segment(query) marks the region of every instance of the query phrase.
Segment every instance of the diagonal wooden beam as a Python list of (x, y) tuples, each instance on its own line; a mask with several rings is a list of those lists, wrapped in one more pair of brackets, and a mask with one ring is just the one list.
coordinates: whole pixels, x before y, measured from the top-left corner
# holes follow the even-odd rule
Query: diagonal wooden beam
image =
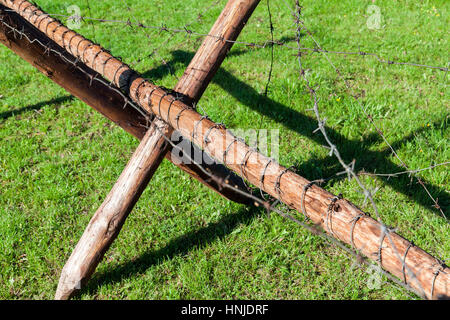
[[(119, 233), (127, 217), (150, 180), (164, 157), (173, 148), (165, 139), (170, 139), (174, 131), (172, 127), (157, 117), (153, 122), (119, 178), (103, 203), (91, 219), (85, 231), (63, 269), (54, 299), (68, 299), (85, 285), (108, 249)], [(176, 86), (174, 90), (177, 94), (181, 94), (183, 99), (193, 103), (198, 101), (221, 64), (232, 45), (232, 42), (206, 37), (199, 49)], [(210, 32), (227, 40), (236, 40), (243, 27), (260, 0), (229, 0)]]

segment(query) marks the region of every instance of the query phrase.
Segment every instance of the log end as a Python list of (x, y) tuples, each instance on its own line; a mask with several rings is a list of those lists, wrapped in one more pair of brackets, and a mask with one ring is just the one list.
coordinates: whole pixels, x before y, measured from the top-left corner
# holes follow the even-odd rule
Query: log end
[(81, 290), (82, 285), (82, 281), (78, 277), (74, 277), (73, 275), (68, 274), (63, 271), (61, 275), (55, 295), (54, 299), (57, 300), (68, 300), (75, 295)]

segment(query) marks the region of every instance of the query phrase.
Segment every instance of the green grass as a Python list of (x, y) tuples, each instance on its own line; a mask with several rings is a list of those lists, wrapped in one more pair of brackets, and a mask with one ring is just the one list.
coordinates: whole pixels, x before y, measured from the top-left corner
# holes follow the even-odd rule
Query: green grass
[[(87, 299), (418, 299), (385, 279), (379, 289), (369, 289), (370, 274), (363, 268), (355, 267), (352, 258), (334, 246), (276, 215), (228, 202), (164, 160), (87, 287), (78, 298)], [(0, 46), (0, 299), (52, 299), (61, 270), (90, 219), (120, 174), (138, 141), (53, 83), (5, 47)], [(201, 100), (201, 104), (213, 121), (225, 123), (229, 128), (280, 129), (280, 162), (286, 166), (297, 164), (299, 173), (310, 179), (332, 176), (342, 170), (334, 157), (329, 157), (321, 134), (312, 132), (317, 126), (311, 107), (310, 97), (299, 79), (295, 51), (276, 46), (273, 73), (268, 98), (262, 97), (270, 66), (270, 48), (258, 49), (235, 45)], [(370, 57), (330, 55), (331, 59), (359, 93), (365, 93), (360, 99), (388, 140), (411, 170), (450, 160), (449, 131), (448, 75), (441, 71), (415, 67), (382, 64)], [(339, 50), (376, 52), (386, 59), (444, 66), (448, 64), (449, 1), (375, 1), (381, 10), (383, 29), (367, 30), (367, 8), (373, 1), (309, 1), (302, 1), (305, 22), (323, 48)], [(356, 169), (380, 173), (392, 173), (404, 170), (365, 116), (323, 55), (312, 53), (302, 57), (313, 84), (319, 86), (321, 116), (327, 118), (327, 130), (347, 163), (356, 158)], [(143, 32), (120, 24), (95, 23), (95, 32), (90, 24), (85, 23), (79, 32), (100, 43), (144, 75), (161, 85), (173, 88), (202, 39), (149, 30), (150, 41)], [(437, 257), (448, 259), (450, 251), (450, 228), (421, 187), (405, 175), (392, 179), (363, 177), (365, 185), (381, 188), (374, 196), (385, 224), (397, 227), (400, 234)], [(132, 14), (118, 1), (90, 1), (92, 17), (126, 20), (133, 14), (147, 24), (179, 27), (194, 21), (190, 29), (206, 34), (226, 1), (209, 11), (199, 23), (195, 17), (211, 1), (132, 1)], [(418, 173), (449, 216), (448, 166), (443, 166)], [(249, 42), (261, 42), (270, 38), (266, 4), (263, 0), (238, 39)], [(285, 39), (295, 46), (292, 18), (283, 1), (271, 1), (276, 40)], [(325, 188), (336, 194), (340, 193), (368, 212), (372, 212), (355, 182), (341, 179), (329, 182)], [(46, 12), (66, 14), (67, 1), (37, 1)], [(85, 1), (77, 1), (83, 15), (89, 15)], [(304, 46), (314, 47), (306, 35), (302, 40)], [(169, 62), (174, 74), (161, 62), (160, 57)], [(157, 47), (159, 55), (148, 56)]]

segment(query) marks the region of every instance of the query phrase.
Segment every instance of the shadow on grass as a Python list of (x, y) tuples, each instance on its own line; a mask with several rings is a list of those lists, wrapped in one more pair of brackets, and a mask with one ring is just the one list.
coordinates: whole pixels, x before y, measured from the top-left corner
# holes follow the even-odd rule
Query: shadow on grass
[[(303, 114), (271, 99), (259, 93), (253, 88), (222, 68), (221, 67), (213, 79), (214, 82), (243, 104), (264, 116), (281, 123), (289, 129), (321, 145), (326, 145), (325, 141), (320, 133), (312, 133), (317, 127), (317, 119)], [(383, 151), (369, 150), (372, 145), (381, 141), (380, 135), (374, 132), (365, 137), (364, 141), (348, 139), (332, 128), (326, 127), (327, 132), (332, 141), (337, 145), (345, 162), (349, 163), (357, 158), (355, 172), (362, 170), (373, 173), (394, 173), (406, 170), (389, 159), (391, 152), (387, 146)], [(391, 178), (382, 178), (383, 182), (389, 185), (396, 191), (404, 194), (417, 203), (441, 216), (440, 212), (433, 208), (434, 203), (423, 188), (416, 181), (412, 181), (407, 175)], [(334, 157), (318, 158), (314, 157), (298, 165), (297, 169), (300, 174), (309, 180), (313, 180), (332, 176), (343, 169)], [(425, 186), (433, 197), (438, 199), (438, 203), (448, 219), (450, 215), (450, 196), (444, 189), (424, 181)], [(193, 57), (194, 53), (179, 50), (172, 52), (173, 58), (168, 64), (175, 65), (180, 63), (187, 65)], [(416, 130), (391, 144), (396, 149), (414, 138), (417, 134), (430, 129), (425, 127)], [(167, 68), (162, 65), (147, 72), (144, 76), (157, 80), (167, 75)], [(246, 50), (237, 50), (230, 52), (229, 56), (245, 54)], [(441, 119), (435, 119), (433, 123), (438, 128), (441, 123)], [(449, 125), (446, 121), (443, 130)]]
[(123, 279), (143, 272), (154, 265), (158, 264), (167, 259), (171, 259), (177, 256), (184, 255), (193, 249), (205, 246), (218, 239), (222, 239), (233, 231), (240, 224), (248, 225), (254, 218), (262, 213), (262, 209), (254, 207), (243, 207), (236, 213), (228, 214), (218, 221), (210, 224), (205, 227), (182, 235), (172, 240), (164, 247), (160, 249), (146, 252), (138, 258), (124, 263), (104, 272), (94, 276), (92, 280), (88, 282), (86, 288), (82, 290), (82, 293), (94, 294), (99, 286), (111, 283), (119, 282)]
[[(249, 224), (254, 217), (262, 211), (255, 208), (248, 209), (242, 208), (238, 213), (225, 216), (218, 222), (196, 231), (188, 233), (173, 240), (166, 246), (158, 250), (145, 253), (137, 259), (122, 264), (93, 277), (83, 292), (93, 293), (100, 285), (117, 282), (123, 279), (142, 272), (154, 265), (171, 258), (188, 253), (192, 249), (206, 245), (229, 234), (240, 223)], [(242, 103), (261, 114), (281, 123), (291, 130), (296, 132), (321, 145), (325, 144), (322, 135), (312, 133), (317, 127), (316, 120), (258, 93), (255, 89), (223, 69), (219, 69), (213, 81)], [(370, 145), (380, 142), (381, 138), (377, 133), (372, 133), (361, 142), (360, 140), (349, 140), (332, 128), (325, 127), (331, 139), (338, 147), (344, 160), (349, 163), (354, 159), (358, 159), (355, 171), (363, 169), (369, 172), (384, 172), (391, 173), (400, 172), (406, 170), (387, 159), (391, 154), (388, 148), (382, 151), (370, 151)], [(298, 165), (297, 169), (299, 173), (310, 180), (332, 176), (343, 169), (334, 157), (318, 158), (314, 157)], [(416, 183), (412, 183), (406, 175), (401, 177), (382, 180), (395, 190), (408, 196), (414, 201), (428, 209), (432, 208), (433, 203), (421, 186)], [(444, 189), (425, 182), (426, 187), (435, 198), (439, 198), (439, 203), (449, 218), (448, 208), (450, 204), (449, 196)], [(172, 53), (173, 59), (167, 63), (171, 65), (182, 64), (187, 66), (194, 54), (190, 52), (177, 50)], [(161, 79), (169, 73), (167, 65), (161, 65), (142, 75), (155, 81)], [(391, 144), (396, 148), (414, 138), (415, 134), (430, 128), (421, 128)], [(239, 55), (248, 52), (235, 50), (228, 55)], [(440, 119), (435, 119), (434, 124), (441, 124)]]
[(71, 96), (64, 96), (56, 98), (46, 101), (40, 102), (36, 104), (28, 106), (15, 110), (6, 111), (1, 113), (0, 114), (0, 120), (6, 119), (10, 117), (18, 115), (28, 111), (34, 110), (38, 110), (47, 105), (56, 105), (76, 99), (74, 97), (70, 95)]

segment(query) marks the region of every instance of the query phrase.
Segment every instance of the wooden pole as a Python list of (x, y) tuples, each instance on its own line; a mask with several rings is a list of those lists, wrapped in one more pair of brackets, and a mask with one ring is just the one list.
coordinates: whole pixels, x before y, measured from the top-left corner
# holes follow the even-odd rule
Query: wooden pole
[[(129, 106), (124, 108), (125, 103), (123, 94), (116, 88), (90, 68), (81, 63), (75, 67), (68, 61), (75, 61), (75, 58), (40, 31), (19, 15), (13, 12), (3, 10), (0, 25), (0, 42), (9, 48), (40, 71), (51, 80), (62, 87), (75, 96), (140, 140), (145, 136), (149, 124), (148, 119), (135, 109)], [(194, 178), (220, 195), (235, 202), (243, 204), (249, 204), (249, 200), (233, 190), (222, 189), (216, 181), (212, 180), (199, 167), (192, 163), (182, 162), (172, 158), (172, 153), (168, 152), (164, 157)], [(240, 178), (224, 166), (216, 162), (204, 162), (201, 166), (207, 171), (212, 172), (221, 179), (228, 179), (234, 185), (240, 189), (245, 191), (245, 186)], [(194, 152), (202, 157), (206, 157), (203, 151), (194, 145)], [(0, 11), (7, 8), (0, 4)], [(53, 48), (47, 51), (46, 48)]]
[[(104, 202), (91, 219), (80, 240), (63, 268), (55, 296), (59, 300), (67, 300), (85, 285), (108, 249), (117, 236), (128, 215), (139, 196), (143, 191), (147, 183), (165, 155), (160, 152), (168, 142), (160, 138), (161, 132), (167, 133), (167, 125), (160, 120), (156, 120), (152, 125), (134, 153), (133, 158), (128, 164)], [(127, 197), (120, 196), (125, 193)]]
[(432, 299), (440, 296), (449, 297), (450, 269), (440, 261), (391, 230), (362, 211), (349, 201), (338, 197), (315, 185), (306, 179), (286, 169), (275, 161), (260, 154), (232, 135), (223, 125), (219, 125), (203, 117), (184, 103), (177, 100), (162, 89), (144, 80), (127, 66), (81, 36), (67, 29), (59, 22), (49, 17), (26, 1), (18, 3), (2, 0), (0, 1), (12, 8), (63, 47), (73, 50), (74, 54), (107, 79), (126, 89), (133, 100), (146, 110), (160, 117), (181, 133), (185, 137), (204, 149), (216, 159), (224, 161), (228, 167), (238, 174), (244, 175), (250, 182), (286, 204), (309, 217), (314, 223), (321, 226), (328, 234), (352, 246), (371, 259), (379, 262), (380, 266), (406, 282), (420, 294)]
[[(166, 139), (170, 139), (174, 130), (168, 124), (156, 118), (104, 202), (96, 212), (63, 269), (54, 299), (68, 299), (84, 286), (110, 246), (119, 233), (123, 224), (167, 152), (172, 149)], [(232, 42), (218, 41), (207, 36), (183, 75), (174, 90), (193, 103), (198, 101), (232, 45)], [(221, 34), (226, 40), (236, 40), (241, 30), (260, 0), (229, 0), (210, 32), (214, 34)]]

